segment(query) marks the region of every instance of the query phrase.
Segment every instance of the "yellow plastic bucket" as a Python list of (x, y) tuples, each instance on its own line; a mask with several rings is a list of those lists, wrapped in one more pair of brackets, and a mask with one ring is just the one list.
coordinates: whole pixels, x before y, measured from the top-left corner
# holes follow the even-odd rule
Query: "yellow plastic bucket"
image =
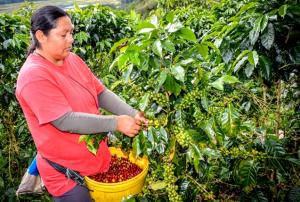
[(114, 183), (102, 183), (95, 181), (90, 178), (86, 176), (85, 179), (87, 186), (90, 190), (90, 194), (92, 199), (96, 202), (106, 202), (104, 201), (113, 202), (120, 202), (123, 198), (128, 196), (137, 194), (141, 192), (144, 185), (145, 179), (148, 171), (149, 163), (147, 157), (139, 158), (134, 158), (131, 152), (129, 155), (128, 155), (118, 148), (110, 147), (110, 151), (112, 155), (116, 155), (119, 157), (124, 157), (128, 158), (130, 162), (134, 163), (139, 166), (143, 171), (133, 178), (122, 182)]

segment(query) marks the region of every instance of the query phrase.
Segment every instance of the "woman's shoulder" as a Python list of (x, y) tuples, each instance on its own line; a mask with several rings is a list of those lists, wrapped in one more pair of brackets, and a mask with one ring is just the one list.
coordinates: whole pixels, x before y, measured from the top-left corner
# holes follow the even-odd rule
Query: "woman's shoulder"
[(51, 75), (45, 64), (41, 63), (33, 57), (29, 56), (24, 63), (19, 72), (17, 80), (17, 87), (25, 86), (28, 83), (42, 80), (46, 80), (50, 78), (52, 76)]
[(35, 55), (29, 55), (21, 68), (19, 74), (19, 76), (23, 76), (25, 75), (29, 77), (37, 76), (39, 75), (41, 76), (47, 74), (48, 71), (47, 70), (46, 64), (39, 60), (39, 58), (34, 56)]

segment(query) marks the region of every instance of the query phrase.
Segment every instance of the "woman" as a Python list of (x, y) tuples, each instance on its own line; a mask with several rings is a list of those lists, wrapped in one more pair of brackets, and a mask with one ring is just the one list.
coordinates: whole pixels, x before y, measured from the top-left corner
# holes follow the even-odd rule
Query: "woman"
[[(147, 125), (148, 121), (141, 112), (135, 110), (125, 103), (117, 96), (106, 88), (93, 74), (87, 66), (78, 56), (71, 52), (73, 40), (73, 26), (67, 13), (58, 7), (52, 6), (46, 6), (36, 11), (31, 19), (31, 30), (32, 42), (27, 59), (21, 69), (17, 81), (16, 96), (21, 106), (38, 152), (37, 161), (38, 170), (49, 193), (53, 195), (54, 201), (68, 201), (77, 202), (91, 201), (88, 191), (85, 187), (77, 185), (75, 181), (68, 179), (49, 164), (47, 159), (67, 168), (76, 171), (85, 176), (107, 171), (109, 167), (110, 155), (106, 142), (102, 141), (96, 155), (91, 154), (87, 149), (85, 143), (79, 143), (79, 134), (94, 134), (112, 131), (118, 131), (130, 137), (134, 137), (141, 128), (141, 124)], [(117, 115), (106, 116), (99, 114), (99, 106)]]

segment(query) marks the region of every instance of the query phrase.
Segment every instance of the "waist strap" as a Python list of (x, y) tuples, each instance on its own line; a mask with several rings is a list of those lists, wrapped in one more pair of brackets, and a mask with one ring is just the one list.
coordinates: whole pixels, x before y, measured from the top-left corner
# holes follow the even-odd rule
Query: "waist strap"
[(68, 179), (72, 179), (74, 181), (79, 185), (81, 186), (85, 186), (86, 188), (85, 180), (84, 182), (84, 177), (79, 174), (79, 172), (72, 170), (54, 162), (50, 160), (43, 157), (51, 166), (59, 172), (64, 174)]

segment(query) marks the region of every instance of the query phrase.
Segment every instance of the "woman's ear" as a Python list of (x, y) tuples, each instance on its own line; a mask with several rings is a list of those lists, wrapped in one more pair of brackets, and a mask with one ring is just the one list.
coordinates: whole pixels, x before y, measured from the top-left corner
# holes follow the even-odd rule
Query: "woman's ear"
[(35, 34), (36, 38), (40, 44), (41, 44), (45, 43), (46, 39), (46, 37), (42, 31), (41, 30), (37, 30)]

